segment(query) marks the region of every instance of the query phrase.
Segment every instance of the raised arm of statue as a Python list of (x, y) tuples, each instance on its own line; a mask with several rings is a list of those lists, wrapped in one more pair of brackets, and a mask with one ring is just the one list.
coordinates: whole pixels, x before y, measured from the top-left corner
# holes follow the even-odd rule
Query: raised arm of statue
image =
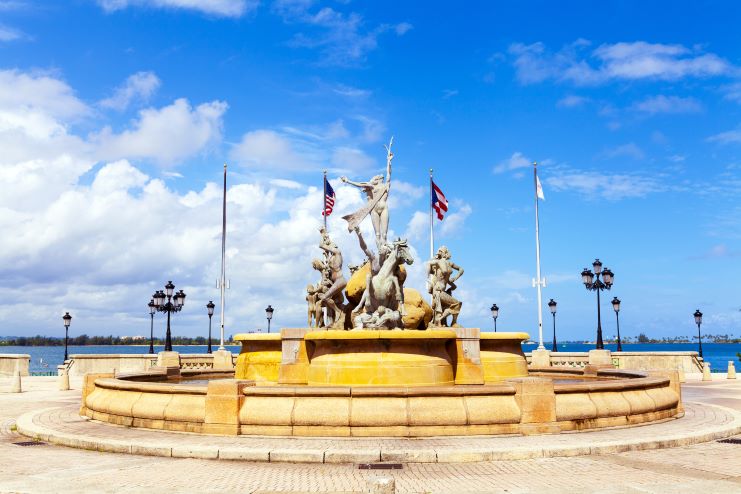
[(362, 189), (371, 189), (374, 187), (368, 182), (357, 182), (350, 180), (346, 177), (342, 176), (341, 179), (342, 182)]
[(360, 227), (355, 227), (354, 230), (357, 234), (361, 250), (365, 253), (368, 259), (372, 261), (375, 257), (375, 255), (368, 247), (360, 231)]
[(330, 244), (324, 243), (320, 243), (319, 247), (324, 250), (331, 253), (336, 254), (340, 252), (338, 247), (333, 243), (328, 243)]
[(394, 156), (391, 150), (393, 143), (393, 135), (390, 140), (389, 145), (385, 147), (387, 151), (387, 160), (386, 179), (386, 183), (390, 183), (391, 179), (391, 163)]

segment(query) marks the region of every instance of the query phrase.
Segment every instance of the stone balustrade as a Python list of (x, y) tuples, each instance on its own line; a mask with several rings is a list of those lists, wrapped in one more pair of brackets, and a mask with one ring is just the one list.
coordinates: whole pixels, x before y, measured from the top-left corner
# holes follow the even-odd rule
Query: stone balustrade
[(21, 376), (28, 376), (29, 374), (30, 355), (26, 354), (0, 354), (0, 376), (13, 376), (18, 369)]

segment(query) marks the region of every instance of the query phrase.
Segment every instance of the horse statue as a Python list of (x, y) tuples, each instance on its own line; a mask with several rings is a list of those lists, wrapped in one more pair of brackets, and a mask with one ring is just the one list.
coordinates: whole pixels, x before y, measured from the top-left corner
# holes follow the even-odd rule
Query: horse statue
[(404, 314), (404, 296), (402, 287), (398, 277), (398, 268), (403, 264), (413, 265), (413, 258), (406, 240), (399, 239), (388, 246), (389, 250), (380, 268), (376, 274), (369, 273), (366, 282), (366, 288), (358, 305), (353, 314), (354, 328), (390, 329), (403, 327), (402, 318)]

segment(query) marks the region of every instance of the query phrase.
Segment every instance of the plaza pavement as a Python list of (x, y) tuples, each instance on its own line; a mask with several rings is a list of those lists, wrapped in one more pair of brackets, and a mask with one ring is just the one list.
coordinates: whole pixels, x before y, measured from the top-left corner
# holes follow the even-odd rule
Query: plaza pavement
[[(741, 493), (741, 444), (724, 443), (712, 438), (728, 434), (737, 424), (741, 410), (741, 381), (690, 382), (682, 386), (687, 413), (684, 418), (635, 428), (545, 436), (478, 438), (328, 440), (324, 439), (219, 437), (137, 430), (92, 422), (78, 418), (74, 410), (79, 406), (81, 381), (72, 380), (73, 391), (57, 392), (56, 377), (32, 377), (23, 380), (24, 394), (6, 394), (11, 379), (0, 378), (0, 492), (364, 492), (368, 478), (381, 475), (395, 478), (396, 492), (500, 492), (523, 493), (552, 492), (602, 492), (609, 493), (666, 492)], [(55, 431), (59, 438), (68, 435), (84, 436), (91, 442), (84, 445), (98, 448), (107, 441), (156, 447), (162, 457), (89, 451), (50, 444), (21, 447), (13, 443), (30, 440), (15, 430), (22, 425)], [(383, 451), (406, 451), (407, 456), (386, 456), (388, 460), (404, 462), (403, 470), (361, 471), (355, 463), (340, 463), (343, 451), (367, 455), (345, 457), (353, 462), (375, 459)], [(258, 462), (169, 457), (180, 452), (200, 456), (216, 446), (218, 451), (269, 450)], [(488, 451), (492, 458), (507, 458), (494, 452), (510, 452), (510, 459), (470, 462)], [(318, 463), (293, 463), (291, 453), (299, 451), (311, 452), (304, 459)], [(420, 450), (418, 457), (408, 454)]]

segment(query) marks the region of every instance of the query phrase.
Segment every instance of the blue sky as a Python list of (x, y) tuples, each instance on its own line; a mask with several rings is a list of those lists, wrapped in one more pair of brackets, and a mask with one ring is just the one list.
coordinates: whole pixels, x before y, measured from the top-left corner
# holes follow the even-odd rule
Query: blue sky
[(355, 190), (340, 185), (339, 175), (365, 180), (384, 167), (384, 142), (395, 136), (391, 230), (409, 238), (418, 256), (407, 286), (423, 289), (422, 263), (427, 256), (427, 170), (431, 168), (453, 207), (435, 233), (466, 271), (459, 284), (463, 325), (490, 328), (489, 305), (500, 305), (499, 329), (536, 332), (533, 196), (531, 161), (538, 161), (547, 200), (541, 204), (542, 268), (548, 282), (543, 297), (557, 299), (559, 339), (593, 339), (596, 315), (595, 296), (581, 286), (579, 272), (598, 257), (616, 273), (614, 289), (603, 297), (605, 335), (614, 335), (614, 317), (607, 300), (620, 297), (622, 334), (693, 335), (692, 312), (699, 307), (705, 314), (705, 332), (741, 334), (741, 303), (735, 283), (741, 273), (741, 45), (736, 28), (741, 8), (731, 3), (684, 4), (617, 2), (597, 10), (588, 3), (516, 2), (427, 3), (423, 9), (414, 3), (215, 0), (82, 0), (66, 2), (0, 1), (0, 179), (0, 225), (6, 236), (0, 248), (0, 314), (6, 334), (59, 334), (63, 310), (72, 311), (74, 333), (146, 334), (149, 322), (145, 306), (151, 293), (170, 278), (188, 294), (185, 310), (175, 318), (175, 334), (198, 335), (206, 330), (205, 302), (219, 298), (213, 282), (218, 277), (221, 164), (230, 163), (228, 334), (264, 327), (264, 306), (272, 303), (278, 327), (305, 325), (304, 287), (317, 277), (310, 267), (321, 221), (321, 172), (326, 168), (339, 196), (329, 227), (351, 263), (361, 261), (361, 252), (340, 218), (363, 202)]

